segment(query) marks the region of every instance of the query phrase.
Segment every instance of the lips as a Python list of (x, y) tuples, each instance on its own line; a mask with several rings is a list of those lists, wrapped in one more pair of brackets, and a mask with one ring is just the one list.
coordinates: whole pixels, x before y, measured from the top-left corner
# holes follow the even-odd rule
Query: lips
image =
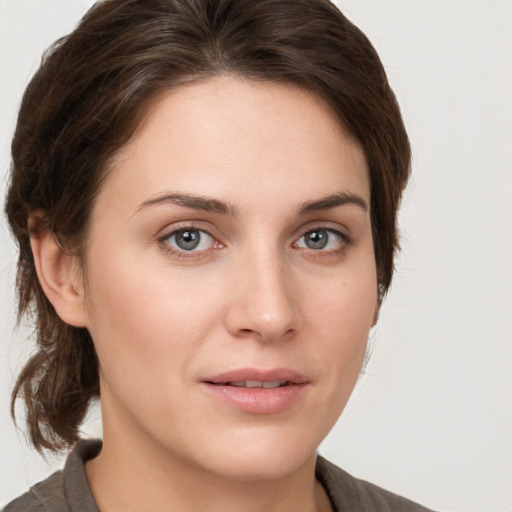
[(224, 404), (237, 409), (243, 412), (257, 414), (265, 414), (281, 412), (295, 405), (304, 394), (310, 383), (307, 377), (290, 369), (280, 368), (266, 370), (246, 368), (227, 372), (203, 379), (200, 383), (206, 391)]
[(290, 369), (285, 368), (265, 369), (244, 368), (226, 372), (210, 377), (203, 379), (203, 382), (208, 382), (212, 384), (223, 385), (238, 385), (244, 383), (248, 383), (248, 387), (262, 387), (260, 386), (251, 386), (250, 383), (269, 383), (273, 384), (279, 381), (279, 385), (287, 384), (291, 385), (298, 384), (303, 384), (308, 382), (308, 378), (300, 373)]
[(265, 381), (261, 382), (261, 381), (249, 380), (245, 381), (229, 382), (221, 384), (223, 385), (229, 385), (237, 387), (258, 388), (271, 389), (284, 386), (289, 385), (289, 381), (283, 381), (279, 380), (273, 381)]

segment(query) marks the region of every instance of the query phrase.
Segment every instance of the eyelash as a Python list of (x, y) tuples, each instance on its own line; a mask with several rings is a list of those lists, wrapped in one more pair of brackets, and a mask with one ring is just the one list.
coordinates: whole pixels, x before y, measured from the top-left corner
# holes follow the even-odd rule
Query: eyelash
[(332, 242), (330, 239), (333, 235), (339, 239), (338, 247), (324, 250), (324, 246), (318, 249), (315, 249), (304, 247), (306, 250), (310, 250), (319, 255), (333, 255), (343, 253), (352, 242), (349, 236), (342, 232), (333, 228), (323, 227), (322, 226), (306, 230), (293, 244), (293, 246), (298, 247), (299, 241), (308, 235), (315, 233), (328, 233), (329, 235), (326, 245)]
[(171, 254), (180, 259), (201, 257), (199, 256), (210, 249), (198, 250), (200, 251), (192, 250), (188, 251), (184, 249), (177, 248), (170, 245), (169, 240), (179, 234), (189, 232), (200, 232), (200, 236), (206, 235), (212, 239), (214, 247), (213, 250), (220, 249), (224, 247), (221, 243), (216, 240), (215, 237), (206, 230), (193, 225), (188, 225), (174, 229), (158, 238), (158, 242), (165, 252)]
[[(337, 255), (346, 251), (348, 246), (352, 244), (351, 238), (346, 234), (338, 230), (332, 228), (320, 226), (305, 230), (292, 244), (294, 248), (307, 250), (318, 256), (322, 256)], [(211, 248), (200, 250), (188, 250), (170, 246), (169, 240), (181, 233), (192, 232), (199, 232), (202, 236), (206, 235), (212, 239), (214, 245), (213, 250), (223, 249), (224, 245), (216, 240), (215, 237), (206, 230), (193, 225), (189, 225), (174, 229), (158, 238), (158, 242), (165, 252), (170, 253), (181, 259), (199, 257), (207, 251), (211, 250)], [(329, 233), (329, 238), (326, 244), (331, 243), (330, 236), (334, 236), (340, 238), (339, 247), (323, 250), (323, 247), (316, 249), (298, 246), (299, 241), (308, 235), (317, 232)]]

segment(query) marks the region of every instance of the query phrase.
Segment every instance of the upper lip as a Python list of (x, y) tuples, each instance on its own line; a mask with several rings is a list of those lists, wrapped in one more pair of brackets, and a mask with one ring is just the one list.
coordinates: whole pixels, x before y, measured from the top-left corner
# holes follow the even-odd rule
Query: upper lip
[(252, 368), (241, 368), (228, 371), (205, 378), (201, 379), (202, 382), (217, 384), (245, 381), (256, 381), (265, 382), (284, 381), (291, 384), (304, 384), (309, 382), (308, 378), (299, 372), (285, 368), (262, 369)]

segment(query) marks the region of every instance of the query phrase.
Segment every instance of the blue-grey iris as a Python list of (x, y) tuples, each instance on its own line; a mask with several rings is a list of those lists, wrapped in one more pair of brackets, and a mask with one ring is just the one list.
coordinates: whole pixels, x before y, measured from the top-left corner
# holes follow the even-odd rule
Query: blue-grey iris
[(323, 249), (327, 244), (329, 240), (329, 233), (325, 230), (316, 230), (308, 233), (304, 235), (305, 244), (308, 248), (316, 250)]
[(186, 230), (175, 233), (175, 237), (176, 245), (181, 249), (187, 251), (193, 250), (199, 245), (201, 238), (200, 231), (196, 230)]

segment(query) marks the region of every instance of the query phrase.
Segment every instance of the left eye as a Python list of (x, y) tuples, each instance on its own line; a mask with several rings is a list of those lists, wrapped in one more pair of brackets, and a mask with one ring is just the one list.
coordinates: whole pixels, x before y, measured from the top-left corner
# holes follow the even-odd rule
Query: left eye
[(299, 238), (296, 243), (296, 246), (313, 250), (333, 250), (342, 246), (345, 240), (342, 234), (336, 231), (327, 229), (314, 229), (306, 233)]
[(174, 232), (163, 241), (169, 245), (174, 249), (181, 251), (185, 251), (189, 252), (196, 251), (202, 251), (207, 249), (212, 246), (214, 239), (209, 234), (204, 231), (196, 229), (183, 229)]

